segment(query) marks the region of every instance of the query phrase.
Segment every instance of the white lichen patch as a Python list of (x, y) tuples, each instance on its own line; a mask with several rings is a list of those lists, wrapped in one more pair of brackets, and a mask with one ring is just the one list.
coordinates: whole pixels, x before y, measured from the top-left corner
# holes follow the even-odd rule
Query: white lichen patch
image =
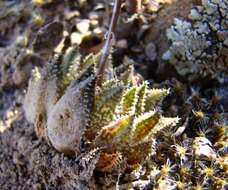
[(203, 78), (207, 77), (212, 79), (216, 79), (223, 83), (224, 79), (224, 73), (228, 74), (227, 73), (227, 56), (228, 51), (227, 47), (228, 33), (227, 25), (228, 27), (228, 5), (226, 1), (220, 0), (214, 1), (202, 0), (202, 6), (199, 6), (192, 9), (189, 17), (190, 21), (180, 20), (182, 19), (175, 19), (174, 24), (167, 31), (167, 38), (171, 41), (171, 45), (168, 51), (163, 55), (163, 59), (174, 65), (178, 73), (182, 76), (187, 77), (190, 81), (195, 80), (199, 78)]

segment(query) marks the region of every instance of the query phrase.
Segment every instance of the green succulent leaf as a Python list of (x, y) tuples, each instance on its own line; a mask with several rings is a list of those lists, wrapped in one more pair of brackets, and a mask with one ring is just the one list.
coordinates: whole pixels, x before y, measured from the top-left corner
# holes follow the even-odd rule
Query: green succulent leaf
[(46, 79), (50, 80), (54, 78), (60, 79), (62, 74), (61, 69), (61, 64), (63, 56), (63, 54), (58, 54), (60, 55), (55, 55), (53, 59), (48, 63), (47, 67), (46, 71), (47, 70), (45, 74), (44, 75), (48, 78)]
[(134, 112), (134, 110), (131, 110), (135, 107), (136, 99), (136, 93), (137, 87), (134, 86), (130, 88), (125, 91), (123, 95), (122, 99), (120, 103), (120, 105), (117, 109), (117, 113), (119, 114), (123, 114), (123, 115), (128, 113), (132, 111)]
[(147, 89), (145, 100), (146, 104), (145, 105), (145, 112), (147, 112), (155, 108), (157, 107), (155, 106), (160, 106), (161, 103), (164, 98), (169, 94), (169, 90), (167, 89)]
[(131, 126), (133, 120), (133, 116), (131, 115), (125, 115), (127, 116), (123, 116), (116, 120), (112, 122), (108, 125), (103, 127), (100, 131), (99, 134), (96, 139), (96, 144), (98, 144), (99, 142), (100, 145), (108, 143), (111, 143), (113, 146), (113, 143), (117, 143), (124, 138), (126, 139), (127, 133), (127, 127), (128, 129), (130, 125)]
[(127, 64), (119, 66), (116, 70), (115, 68), (116, 75), (118, 75), (119, 80), (120, 80), (126, 85), (132, 84), (132, 80), (134, 76), (134, 68), (132, 64)]
[(96, 103), (91, 114), (91, 126), (94, 130), (99, 129), (104, 126), (108, 124), (114, 119), (116, 107), (121, 99), (124, 88), (123, 84), (119, 81), (115, 79), (114, 79), (104, 83), (101, 88), (97, 89), (95, 97), (95, 101)]
[(154, 133), (165, 131), (167, 129), (168, 129), (173, 126), (176, 126), (177, 122), (178, 124), (179, 118), (177, 117), (165, 117), (161, 116), (159, 121), (157, 125), (156, 125), (154, 129)]
[(137, 116), (143, 113), (145, 109), (145, 103), (146, 99), (145, 98), (146, 94), (145, 94), (148, 88), (148, 84), (149, 83), (145, 82), (137, 88), (137, 101), (135, 105), (135, 112), (136, 116)]
[(62, 79), (62, 83), (63, 89), (61, 90), (64, 90), (76, 77), (77, 76), (76, 73), (78, 73), (78, 70), (80, 66), (81, 60), (81, 56), (78, 52), (78, 49), (74, 47), (73, 48), (69, 48), (63, 58), (61, 66), (61, 71), (63, 75), (61, 81)]
[(161, 117), (159, 112), (157, 111), (151, 111), (144, 114), (139, 116), (139, 117), (134, 120), (131, 135), (131, 142), (132, 144), (136, 144), (142, 142), (151, 132), (159, 122), (160, 117)]

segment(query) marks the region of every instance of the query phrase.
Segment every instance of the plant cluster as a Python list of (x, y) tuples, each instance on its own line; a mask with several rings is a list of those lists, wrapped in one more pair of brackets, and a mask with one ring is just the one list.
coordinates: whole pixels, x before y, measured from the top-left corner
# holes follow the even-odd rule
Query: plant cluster
[(29, 87), (26, 95), (24, 105), (26, 117), (30, 122), (34, 123), (37, 135), (44, 138), (49, 142), (59, 151), (69, 155), (79, 155), (83, 150), (83, 146), (89, 145), (89, 149), (100, 148), (102, 153), (96, 167), (103, 171), (110, 170), (119, 161), (124, 158), (129, 166), (136, 166), (146, 160), (153, 150), (155, 135), (166, 128), (177, 124), (178, 119), (163, 117), (159, 106), (163, 98), (168, 94), (168, 90), (164, 89), (150, 89), (146, 81), (139, 83), (134, 75), (133, 67), (129, 65), (122, 66), (121, 68), (113, 69), (110, 60), (106, 71), (103, 82), (101, 86), (97, 86), (95, 82), (96, 78), (97, 62), (99, 55), (90, 55), (83, 60), (78, 52), (76, 48), (70, 48), (65, 54), (59, 55), (53, 60), (41, 72), (37, 67), (33, 72), (33, 76), (29, 83)]
[[(181, 84), (176, 81), (169, 81), (168, 86), (172, 88), (169, 97), (163, 102), (166, 104), (172, 102), (172, 105), (166, 107), (166, 113), (174, 110), (175, 104), (179, 103), (177, 99), (185, 99), (185, 102), (181, 102), (181, 107), (177, 108), (177, 113), (182, 113), (182, 119), (179, 126), (176, 131), (171, 128), (163, 136), (157, 137), (157, 146), (159, 147), (154, 157), (152, 157), (150, 164), (154, 167), (155, 177), (153, 172), (154, 185), (159, 189), (195, 189), (199, 188), (204, 189), (227, 189), (227, 146), (228, 139), (227, 117), (224, 110), (226, 106), (219, 90), (215, 92), (207, 92), (209, 95), (202, 97), (202, 93), (199, 90), (193, 89), (189, 98), (183, 98), (186, 94), (185, 90)], [(167, 167), (166, 159), (169, 163), (169, 172), (166, 176), (162, 175), (163, 167), (159, 167), (163, 164), (166, 169)]]

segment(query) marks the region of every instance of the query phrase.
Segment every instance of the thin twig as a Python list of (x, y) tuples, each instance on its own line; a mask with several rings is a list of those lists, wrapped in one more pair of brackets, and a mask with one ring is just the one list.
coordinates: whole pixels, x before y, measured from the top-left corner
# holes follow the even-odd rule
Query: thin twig
[(113, 37), (118, 20), (120, 14), (121, 4), (122, 0), (115, 0), (115, 4), (113, 10), (111, 21), (108, 32), (106, 41), (103, 47), (101, 52), (101, 56), (99, 64), (99, 67), (97, 72), (97, 76), (96, 85), (101, 86), (101, 85), (103, 81), (103, 77), (105, 69), (106, 61), (109, 54), (110, 49)]

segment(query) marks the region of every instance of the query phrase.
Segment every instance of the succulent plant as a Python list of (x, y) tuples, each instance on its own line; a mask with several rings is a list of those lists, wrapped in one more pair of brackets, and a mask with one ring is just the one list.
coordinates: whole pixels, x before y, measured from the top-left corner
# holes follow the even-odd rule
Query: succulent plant
[(197, 80), (199, 77), (203, 78), (216, 79), (222, 83), (223, 83), (225, 78), (224, 75), (227, 76), (227, 61), (228, 59), (227, 54), (228, 30), (227, 32), (228, 6), (227, 1), (223, 0), (202, 0), (202, 6), (198, 6), (192, 9), (189, 17), (189, 21), (179, 19), (175, 19), (173, 26), (167, 30), (167, 38), (171, 41), (171, 45), (169, 49), (163, 56), (164, 59), (173, 64), (179, 74), (186, 77), (191, 81)]
[(109, 58), (103, 82), (101, 86), (96, 86), (96, 74), (99, 55), (89, 55), (83, 60), (76, 48), (70, 47), (65, 54), (57, 55), (42, 71), (38, 68), (34, 69), (25, 99), (24, 104), (25, 114), (28, 121), (34, 124), (38, 136), (43, 138), (50, 143), (59, 151), (69, 155), (79, 155), (88, 145), (89, 149), (101, 148), (101, 155), (96, 167), (102, 171), (106, 171), (111, 170), (116, 163), (123, 157), (129, 166), (136, 166), (142, 162), (150, 155), (154, 141), (153, 138), (156, 133), (172, 125), (176, 125), (178, 118), (171, 118), (163, 117), (159, 106), (163, 98), (168, 94), (169, 90), (165, 89), (150, 89), (148, 84), (145, 80), (140, 84), (133, 83), (135, 77), (132, 65), (123, 65), (119, 68), (114, 69)]

